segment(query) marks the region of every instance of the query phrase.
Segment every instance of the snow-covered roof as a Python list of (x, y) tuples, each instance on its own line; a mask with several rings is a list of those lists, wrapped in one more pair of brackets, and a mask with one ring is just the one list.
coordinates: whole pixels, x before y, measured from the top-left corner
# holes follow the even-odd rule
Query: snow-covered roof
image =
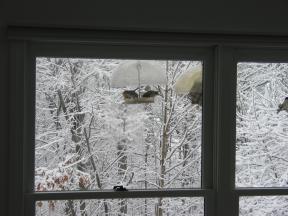
[(111, 82), (111, 86), (114, 87), (119, 87), (138, 86), (140, 81), (141, 86), (142, 85), (150, 85), (165, 84), (166, 82), (166, 77), (164, 69), (159, 65), (156, 63), (152, 61), (146, 60), (130, 60), (123, 63), (116, 68), (113, 72)]

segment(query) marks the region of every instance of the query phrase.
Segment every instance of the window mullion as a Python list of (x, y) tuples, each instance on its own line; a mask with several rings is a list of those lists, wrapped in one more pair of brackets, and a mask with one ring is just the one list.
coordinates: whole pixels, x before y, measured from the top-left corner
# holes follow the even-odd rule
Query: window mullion
[(215, 172), (213, 168), (213, 164), (215, 164), (215, 155), (213, 150), (214, 148), (214, 141), (213, 137), (214, 129), (213, 131), (214, 113), (214, 108), (215, 104), (212, 96), (214, 91), (214, 56), (212, 52), (208, 55), (204, 61), (204, 66), (203, 95), (203, 119), (202, 132), (203, 130), (202, 137), (202, 188), (214, 191), (207, 196), (205, 196), (205, 215), (208, 216), (213, 215), (215, 211), (215, 205), (214, 207), (215, 199), (215, 192), (214, 194), (215, 186)]
[(238, 200), (234, 190), (235, 154), (235, 116), (236, 84), (236, 69), (233, 57), (233, 49), (228, 47), (219, 46), (217, 49), (218, 54), (217, 61), (217, 87), (218, 93), (216, 98), (218, 110), (216, 130), (217, 138), (217, 202), (217, 216), (234, 216), (238, 215)]

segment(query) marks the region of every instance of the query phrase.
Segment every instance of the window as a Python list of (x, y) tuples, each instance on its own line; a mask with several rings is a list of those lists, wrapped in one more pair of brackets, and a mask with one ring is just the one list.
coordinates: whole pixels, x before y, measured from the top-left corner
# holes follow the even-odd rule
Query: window
[[(62, 191), (105, 191), (118, 186), (129, 191), (136, 189), (145, 190), (149, 189), (160, 190), (166, 189), (201, 188), (201, 143), (202, 121), (202, 78), (203, 64), (198, 61), (95, 59), (57, 58), (42, 57), (36, 58), (35, 133), (35, 192)], [(100, 203), (98, 208), (92, 209), (88, 206), (95, 206), (95, 200), (82, 200), (78, 203), (71, 200), (65, 202), (49, 201), (47, 205), (42, 206), (42, 202), (38, 201), (36, 207), (36, 215), (51, 211), (56, 215), (70, 214), (95, 215), (113, 215), (122, 214), (126, 215), (157, 214), (161, 215), (175, 214), (176, 209), (179, 215), (203, 215), (204, 210), (203, 197), (192, 199), (188, 197), (176, 198), (164, 198), (160, 197), (151, 203), (151, 199), (106, 200)], [(184, 79), (189, 79), (190, 75), (199, 75), (199, 86), (184, 88)], [(47, 211), (43, 210), (48, 207)]]
[(248, 197), (242, 196), (244, 197), (240, 197), (239, 206), (239, 215), (286, 215), (287, 213), (287, 196), (252, 196)]
[[(11, 147), (10, 203), (17, 203), (18, 208), (11, 208), (11, 215), (186, 215), (224, 216), (267, 214), (274, 215), (285, 214), (288, 194), (286, 168), (286, 107), (282, 105), (288, 90), (286, 83), (288, 51), (271, 39), (264, 42), (257, 42), (248, 49), (249, 41), (242, 41), (240, 37), (222, 38), (220, 43), (216, 38), (200, 37), (193, 35), (165, 35), (149, 34), (150, 39), (144, 39), (142, 33), (126, 35), (97, 32), (93, 36), (83, 30), (81, 38), (73, 38), (73, 32), (55, 34), (47, 31), (45, 36), (27, 31), (28, 35), (15, 36), (12, 29), (10, 33), (10, 69)], [(201, 86), (198, 91), (185, 90), (184, 84), (196, 70), (201, 72)], [(129, 75), (130, 66), (136, 68), (136, 74)], [(123, 75), (130, 78), (123, 81)], [(265, 48), (267, 43), (273, 48)], [(157, 72), (151, 73), (151, 67)]]
[(237, 78), (236, 121), (236, 158), (235, 181), (236, 191), (240, 194), (239, 201), (239, 215), (285, 215), (287, 207), (287, 178), (287, 145), (288, 140), (286, 135), (287, 127), (285, 120), (287, 117), (287, 112), (285, 103), (287, 95), (287, 53), (279, 50), (258, 50), (243, 50), (238, 52), (237, 61)]
[(36, 58), (35, 145), (35, 191), (90, 190), (97, 190), (111, 189), (119, 184), (132, 189), (194, 188), (201, 188), (201, 143), (202, 121), (202, 79), (199, 87), (195, 86), (193, 91), (186, 90), (184, 85), (179, 85), (191, 74), (198, 74), (202, 77), (202, 63), (198, 61), (171, 61), (100, 59), (49, 58)]
[[(48, 214), (61, 215), (103, 215), (107, 214), (110, 215), (153, 215), (157, 214), (157, 207), (159, 206), (159, 198), (137, 198), (131, 199), (124, 199), (86, 200), (70, 200), (66, 201), (62, 200), (36, 201), (36, 215), (50, 215)], [(169, 215), (167, 214), (176, 215), (195, 215), (200, 216), (204, 215), (204, 199), (196, 197), (179, 197), (175, 198), (161, 198), (161, 210), (158, 214)]]
[(236, 179), (235, 183), (237, 187), (287, 187), (287, 171), (288, 151), (286, 143), (288, 142), (287, 132), (288, 128), (286, 121), (287, 109), (285, 106), (285, 100), (287, 93), (288, 63), (268, 63), (246, 62), (239, 62), (237, 65), (237, 94), (236, 117)]

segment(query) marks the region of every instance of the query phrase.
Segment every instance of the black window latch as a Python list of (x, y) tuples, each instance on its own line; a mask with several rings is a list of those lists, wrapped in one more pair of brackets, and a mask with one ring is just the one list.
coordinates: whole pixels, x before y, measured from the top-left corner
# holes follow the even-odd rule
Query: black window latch
[(127, 189), (121, 185), (117, 186), (114, 186), (113, 189), (115, 191), (127, 191)]

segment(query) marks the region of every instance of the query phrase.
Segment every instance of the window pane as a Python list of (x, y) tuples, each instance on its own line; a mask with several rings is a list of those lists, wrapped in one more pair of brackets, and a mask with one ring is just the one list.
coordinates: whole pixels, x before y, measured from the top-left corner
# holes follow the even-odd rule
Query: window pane
[(124, 216), (125, 215), (137, 216), (142, 215), (157, 215), (198, 216), (204, 216), (204, 199), (200, 197), (195, 197), (191, 198), (168, 198), (142, 199), (102, 200), (68, 200), (46, 201), (36, 201), (36, 215), (46, 216), (51, 215), (55, 216), (72, 215), (82, 215), (91, 216), (98, 215), (100, 216), (105, 215), (116, 216), (120, 215)]
[(288, 196), (254, 196), (250, 197), (240, 197), (239, 202), (239, 215), (242, 216), (283, 216), (288, 215)]
[(245, 62), (237, 64), (237, 93), (236, 122), (237, 126), (236, 147), (236, 187), (288, 187), (288, 182), (288, 123), (287, 119), (288, 115), (288, 98), (285, 100), (288, 95), (288, 63), (246, 63)]
[(192, 188), (201, 187), (201, 138), (202, 116), (202, 63), (198, 61), (164, 61), (101, 59), (84, 59), (50, 58), (41, 57), (36, 59), (36, 106), (35, 151), (35, 191), (112, 189), (114, 185), (123, 185), (129, 189), (168, 188)]

